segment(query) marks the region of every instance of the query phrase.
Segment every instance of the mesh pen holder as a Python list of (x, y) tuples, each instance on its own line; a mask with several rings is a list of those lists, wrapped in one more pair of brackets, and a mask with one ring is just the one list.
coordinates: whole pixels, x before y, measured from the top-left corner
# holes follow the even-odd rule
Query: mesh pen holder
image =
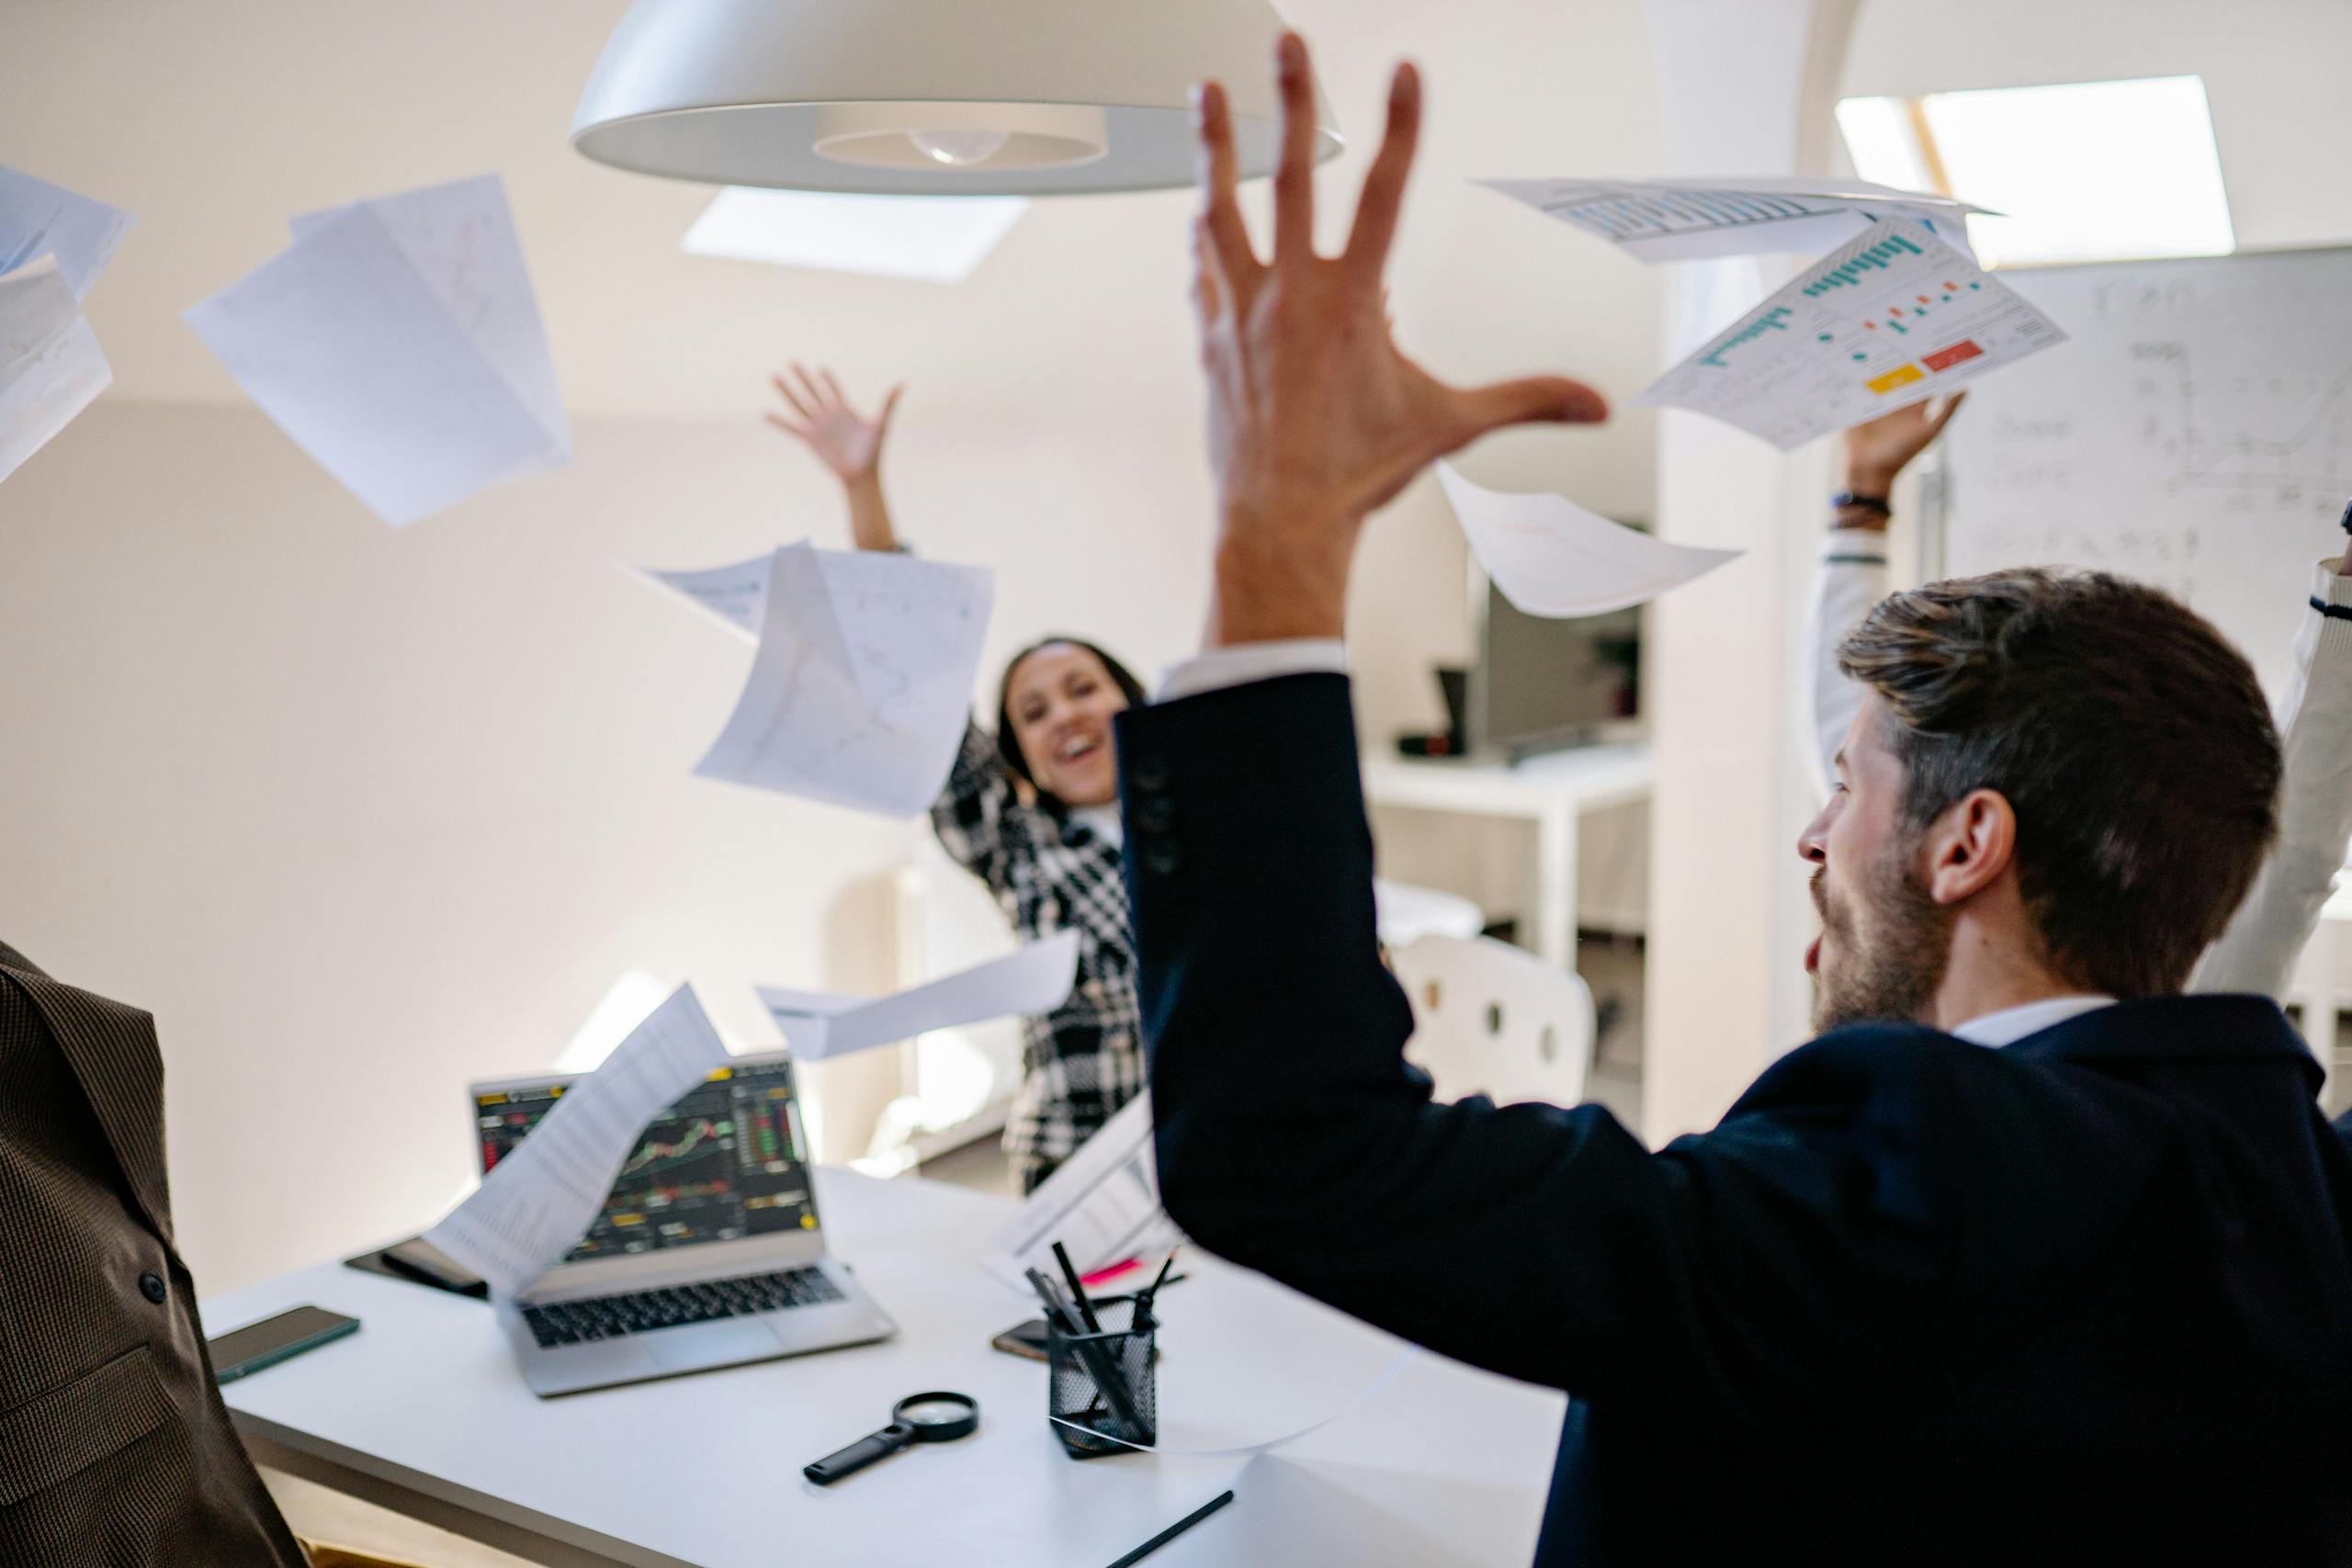
[[(1158, 1441), (1155, 1382), (1157, 1322), (1130, 1297), (1098, 1298), (1094, 1303), (1103, 1333), (1068, 1336), (1048, 1323), (1047, 1342), (1049, 1371), (1048, 1411), (1052, 1428), (1072, 1458), (1085, 1459), (1135, 1451), (1133, 1445), (1150, 1446)], [(1139, 1425), (1131, 1427), (1120, 1418), (1118, 1402), (1102, 1392), (1099, 1374), (1114, 1375), (1125, 1382), (1128, 1405)]]

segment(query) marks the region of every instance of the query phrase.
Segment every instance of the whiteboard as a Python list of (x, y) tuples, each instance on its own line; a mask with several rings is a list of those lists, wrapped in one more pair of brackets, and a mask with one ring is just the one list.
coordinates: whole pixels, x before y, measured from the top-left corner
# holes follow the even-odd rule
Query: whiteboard
[(1944, 571), (1964, 576), (2018, 565), (2068, 565), (2116, 571), (2168, 588), (2218, 625), (2251, 659), (2275, 702), (2290, 679), (2292, 639), (2307, 606), (2312, 563), (2346, 549), (2339, 520), (2352, 494), (2352, 249), (2253, 253), (2230, 257), (2007, 271), (1998, 276), (2056, 321), (2071, 340), (1983, 380), (1948, 432)]

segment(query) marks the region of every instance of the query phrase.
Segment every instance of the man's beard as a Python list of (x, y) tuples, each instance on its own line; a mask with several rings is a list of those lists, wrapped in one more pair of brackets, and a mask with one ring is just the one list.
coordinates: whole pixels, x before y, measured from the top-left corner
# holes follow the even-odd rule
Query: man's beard
[(1816, 972), (1814, 1024), (1817, 1032), (1867, 1021), (1924, 1021), (1948, 965), (1955, 913), (1934, 901), (1917, 869), (1918, 842), (1915, 840), (1895, 845), (1865, 872), (1857, 897), (1862, 908), (1831, 907), (1825, 883), (1826, 869), (1816, 870), (1810, 886), (1826, 937), (1835, 936), (1838, 951), (1835, 968), (1824, 961)]

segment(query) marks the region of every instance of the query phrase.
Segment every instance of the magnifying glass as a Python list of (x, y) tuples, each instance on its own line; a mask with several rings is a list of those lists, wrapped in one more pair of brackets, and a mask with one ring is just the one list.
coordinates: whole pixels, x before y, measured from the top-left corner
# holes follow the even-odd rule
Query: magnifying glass
[(950, 1441), (967, 1437), (978, 1428), (979, 1417), (976, 1400), (956, 1393), (930, 1392), (908, 1396), (894, 1406), (889, 1426), (805, 1467), (803, 1474), (815, 1484), (828, 1485), (915, 1444)]

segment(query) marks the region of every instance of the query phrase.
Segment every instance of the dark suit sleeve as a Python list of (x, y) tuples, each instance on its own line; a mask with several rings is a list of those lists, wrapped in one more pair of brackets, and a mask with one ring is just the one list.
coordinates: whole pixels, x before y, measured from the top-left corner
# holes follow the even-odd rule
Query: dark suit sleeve
[[(1233, 688), (1129, 714), (1119, 735), (1131, 883), (1163, 1196), (1173, 1218), (1200, 1243), (1366, 1320), (1471, 1363), (1581, 1393), (1636, 1395), (1654, 1410), (1769, 1404), (1851, 1379), (1853, 1358), (1874, 1353), (1844, 1332), (1860, 1316), (1902, 1326), (1899, 1303), (1938, 1268), (1919, 1193), (1894, 1173), (1916, 1169), (1917, 1105), (1883, 1104), (1868, 1073), (1783, 1070), (1779, 1111), (1652, 1153), (1601, 1109), (1431, 1102), (1429, 1080), (1402, 1059), (1411, 1011), (1376, 951), (1370, 843), (1346, 680), (1308, 674)], [(1859, 1293), (1891, 1310), (1859, 1314)]]

